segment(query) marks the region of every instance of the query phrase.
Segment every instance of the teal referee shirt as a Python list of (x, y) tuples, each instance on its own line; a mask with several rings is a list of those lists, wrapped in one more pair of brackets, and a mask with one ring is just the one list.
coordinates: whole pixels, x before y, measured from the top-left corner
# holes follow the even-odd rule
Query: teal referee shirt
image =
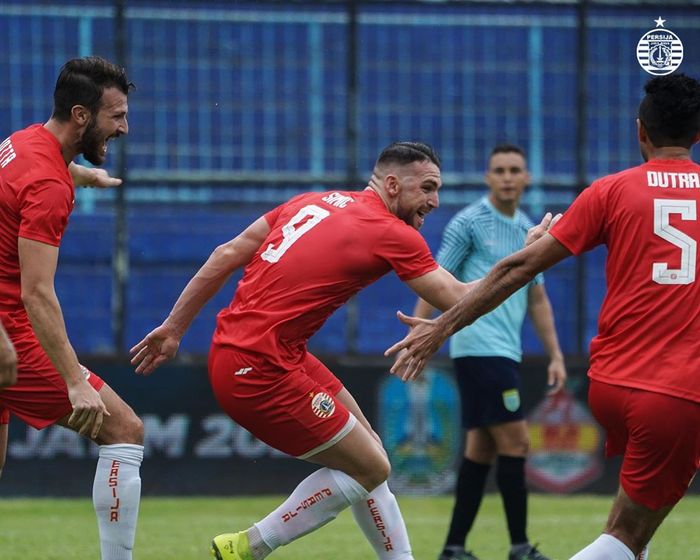
[[(527, 216), (518, 209), (512, 218), (501, 214), (485, 195), (478, 201), (466, 207), (455, 215), (446, 226), (437, 258), (438, 263), (462, 281), (467, 282), (484, 277), (499, 260), (523, 248), (527, 232), (533, 224)], [(528, 291), (531, 285), (545, 282), (541, 273), (529, 284), (517, 291), (498, 307), (451, 337), (450, 342), (450, 358), (470, 356), (490, 356), (505, 357), (520, 362), (522, 357), (521, 332), (528, 304)]]

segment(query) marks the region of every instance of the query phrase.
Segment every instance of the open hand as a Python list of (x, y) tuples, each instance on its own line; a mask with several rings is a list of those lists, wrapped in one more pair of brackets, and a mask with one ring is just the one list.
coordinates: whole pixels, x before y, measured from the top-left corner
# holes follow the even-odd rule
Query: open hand
[(412, 328), (408, 335), (385, 351), (384, 355), (388, 356), (401, 351), (391, 369), (391, 373), (396, 375), (404, 381), (408, 381), (417, 378), (421, 373), (430, 358), (440, 347), (445, 339), (437, 325), (437, 321), (408, 316), (399, 311), (397, 315), (400, 321)]
[(529, 229), (527, 235), (526, 234), (525, 247), (530, 245), (545, 235), (559, 220), (563, 215), (559, 213), (553, 216), (551, 212), (547, 212), (544, 216), (539, 224), (534, 226)]
[(147, 375), (151, 373), (164, 362), (171, 359), (176, 355), (179, 345), (181, 337), (172, 332), (168, 327), (161, 325), (152, 331), (140, 342), (130, 349), (132, 355), (131, 364), (136, 366), (136, 373)]

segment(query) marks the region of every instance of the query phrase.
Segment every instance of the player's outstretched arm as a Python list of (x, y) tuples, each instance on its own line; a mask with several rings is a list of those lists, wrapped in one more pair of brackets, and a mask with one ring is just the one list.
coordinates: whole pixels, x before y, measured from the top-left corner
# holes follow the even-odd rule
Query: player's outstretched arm
[(94, 167), (90, 168), (71, 162), (69, 168), (75, 186), (93, 187), (100, 188), (108, 188), (118, 186), (122, 184), (122, 179), (111, 177), (107, 171), (101, 168)]
[(406, 316), (399, 312), (399, 319), (411, 327), (411, 331), (405, 338), (388, 349), (384, 355), (390, 355), (405, 349), (391, 368), (392, 374), (403, 370), (402, 379), (407, 380), (417, 377), (428, 360), (448, 337), (499, 305), (514, 292), (529, 282), (535, 275), (571, 254), (568, 250), (549, 234), (545, 234), (541, 239), (527, 247), (499, 261), (484, 279), (480, 281), (456, 304), (434, 321), (428, 321)]
[(234, 271), (246, 265), (251, 261), (269, 233), (270, 228), (265, 218), (261, 217), (234, 239), (216, 248), (205, 263), (185, 287), (163, 324), (155, 329), (129, 351), (132, 355), (131, 363), (136, 366), (136, 373), (148, 375), (164, 362), (175, 357), (181, 339), (192, 322), (202, 308), (221, 288), (228, 280)]
[[(464, 283), (460, 281), (448, 271), (442, 267), (438, 268), (417, 278), (407, 281), (407, 285), (419, 296), (414, 311), (415, 317), (410, 318), (399, 312), (399, 319), (410, 327), (412, 337), (417, 335), (411, 331), (416, 328), (425, 325), (431, 325), (435, 322), (429, 320), (437, 309), (444, 311), (456, 304), (464, 295), (477, 286), (480, 280)], [(429, 354), (425, 359), (411, 360), (412, 369), (415, 373), (411, 376), (405, 367), (392, 367), (390, 371), (404, 381), (408, 381), (417, 377), (428, 362)], [(397, 356), (396, 362), (403, 362), (403, 352)], [(440, 347), (440, 341), (434, 351)]]

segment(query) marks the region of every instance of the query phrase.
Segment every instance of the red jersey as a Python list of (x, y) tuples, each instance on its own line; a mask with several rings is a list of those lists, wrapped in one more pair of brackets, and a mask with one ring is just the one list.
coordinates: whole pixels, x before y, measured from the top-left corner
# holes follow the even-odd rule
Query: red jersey
[(265, 356), (275, 369), (298, 365), (304, 358), (308, 338), (316, 332), (333, 312), (360, 290), (393, 269), (402, 281), (414, 279), (436, 269), (437, 265), (425, 241), (418, 231), (389, 212), (380, 197), (371, 188), (358, 192), (307, 193), (294, 198), (265, 215), (271, 231), (252, 260), (247, 266), (230, 306), (219, 313), (213, 342)]
[(700, 278), (698, 274), (697, 247), (700, 236), (700, 224), (697, 207), (700, 196), (700, 166), (688, 160), (652, 160), (642, 165), (598, 180), (580, 194), (550, 234), (576, 255), (603, 243), (608, 249), (606, 268), (607, 293), (600, 312), (598, 334), (591, 342), (589, 377), (603, 382), (651, 391), (700, 402)]
[(20, 273), (18, 253), (18, 236), (55, 246), (59, 245), (69, 217), (74, 205), (74, 188), (72, 179), (62, 155), (59, 141), (39, 123), (14, 133), (0, 144), (0, 311), (14, 311), (22, 308), (20, 293)]

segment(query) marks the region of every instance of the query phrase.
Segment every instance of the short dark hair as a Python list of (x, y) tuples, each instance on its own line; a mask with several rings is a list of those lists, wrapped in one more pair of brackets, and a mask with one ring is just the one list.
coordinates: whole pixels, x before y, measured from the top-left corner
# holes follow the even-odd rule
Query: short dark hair
[(115, 87), (127, 95), (134, 86), (128, 79), (124, 68), (115, 65), (100, 57), (91, 56), (69, 60), (63, 65), (58, 76), (54, 92), (54, 104), (52, 117), (60, 121), (66, 121), (70, 119), (71, 110), (74, 105), (83, 105), (94, 114), (99, 110), (104, 89)]
[(652, 78), (645, 84), (644, 89), (646, 93), (639, 106), (638, 117), (646, 130), (650, 142), (656, 147), (680, 146), (690, 148), (696, 135), (700, 129), (700, 82), (682, 73)]
[(438, 155), (434, 149), (427, 144), (419, 142), (407, 142), (394, 142), (383, 149), (376, 161), (376, 165), (392, 163), (397, 163), (401, 165), (406, 165), (418, 161), (430, 161), (440, 168), (441, 161)]
[(525, 151), (519, 146), (514, 144), (508, 143), (503, 143), (495, 146), (492, 150), (489, 156), (489, 162), (494, 155), (501, 153), (516, 153), (522, 156), (527, 161), (527, 157)]

